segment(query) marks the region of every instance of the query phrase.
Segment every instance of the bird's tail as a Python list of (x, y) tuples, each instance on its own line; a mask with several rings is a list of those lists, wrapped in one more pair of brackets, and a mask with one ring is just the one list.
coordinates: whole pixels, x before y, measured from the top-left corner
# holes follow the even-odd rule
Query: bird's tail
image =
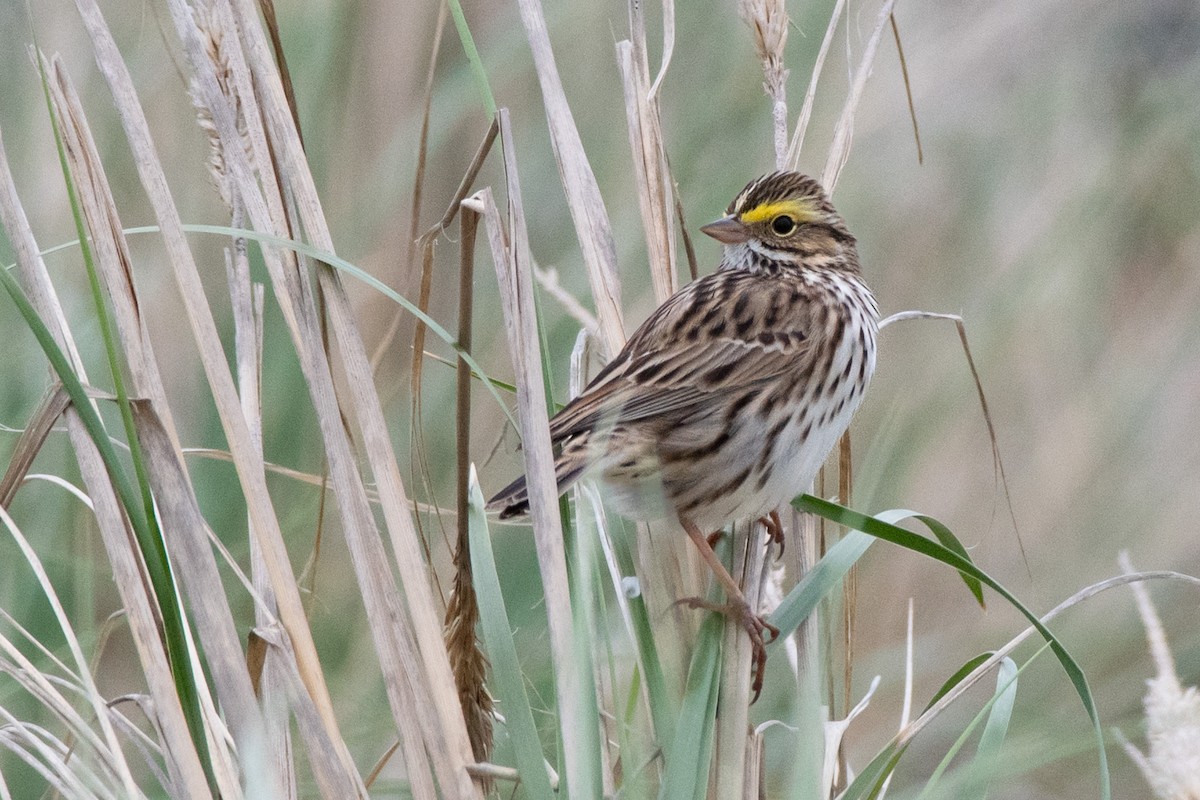
[[(529, 512), (529, 498), (526, 477), (522, 475), (490, 499), (486, 506), (487, 512), (498, 513), (499, 519), (511, 519), (526, 516)], [(562, 454), (557, 457), (555, 463), (555, 474), (558, 494), (562, 494), (582, 476), (589, 464), (586, 455), (587, 448), (580, 442), (572, 441), (563, 450)]]

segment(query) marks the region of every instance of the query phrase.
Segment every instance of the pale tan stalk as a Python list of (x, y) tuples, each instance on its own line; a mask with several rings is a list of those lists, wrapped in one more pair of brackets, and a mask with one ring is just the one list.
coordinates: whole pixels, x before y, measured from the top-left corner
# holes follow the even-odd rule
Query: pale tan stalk
[(625, 340), (619, 278), (617, 274), (615, 248), (609, 220), (597, 182), (585, 152), (556, 67), (543, 12), (539, 0), (518, 0), (519, 11), (526, 30), (540, 84), (554, 151), (568, 204), (582, 250), (602, 334), (599, 344), (609, 357), (617, 353)]
[(629, 40), (617, 43), (617, 56), (622, 78), (633, 168), (649, 260), (649, 267), (656, 304), (661, 304), (678, 290), (672, 187), (667, 165), (657, 102), (651, 95), (643, 59), (638, 57), (637, 48)]
[(773, 138), (776, 169), (783, 169), (786, 162), (788, 149), (786, 83), (789, 71), (785, 67), (784, 53), (788, 34), (789, 21), (785, 0), (740, 0), (738, 8), (739, 14), (751, 30), (753, 40), (764, 74), (764, 90), (772, 102)]
[(577, 721), (584, 719), (580, 704), (584, 685), (574, 655), (575, 636), (556, 483), (534, 303), (531, 261), (511, 130), (505, 108), (498, 112), (503, 149), (509, 212), (507, 231), (488, 189), (472, 197), (471, 206), (483, 215), (498, 279), (507, 340), (513, 358), (518, 410), (530, 503), (530, 511), (545, 599), (551, 653), (555, 669), (555, 689), (559, 717), (567, 722), (561, 727), (566, 784), (572, 796), (585, 797), (591, 794), (575, 755), (584, 751), (586, 740)]
[[(238, 239), (226, 251), (226, 268), (235, 333), (235, 348), (239, 396), (255, 447), (262, 455), (262, 418), (261, 391), (265, 286), (251, 282), (245, 239)], [(271, 648), (256, 633), (248, 650), (257, 642), (260, 659), (258, 670), (251, 669), (251, 680), (263, 710), (265, 729), (265, 755), (272, 768), (255, 777), (256, 785), (283, 800), (293, 800), (297, 795), (297, 780), (287, 703), (285, 676), (290, 667), (280, 662), (284, 654), (277, 648)], [(256, 536), (250, 529), (254, 521), (248, 517), (249, 549), (253, 587), (258, 600), (254, 605), (256, 631), (278, 624), (278, 608)]]
[[(359, 576), (396, 721), (402, 731), (413, 728), (426, 742), (425, 749), (442, 793), (448, 797), (477, 797), (480, 791), (465, 769), (473, 759), (450, 670), (434, 600), (425, 579), (428, 573), (413, 523), (364, 345), (340, 277), (333, 269), (320, 265), (317, 276), (328, 307), (334, 349), (347, 379), (347, 416), (358, 424), (367, 462), (380, 493), (380, 502), (400, 575), (407, 576), (403, 601), (396, 589), (394, 576), (371, 517), (344, 432), (332, 430), (341, 423), (333, 408), (319, 410), (327, 443), (347, 457), (339, 469), (361, 523), (347, 529), (347, 538)], [(331, 253), (335, 250), (268, 45), (248, 0), (233, 3), (254, 84), (278, 166), (298, 213), (298, 222), (314, 245)], [(309, 376), (329, 385), (326, 366)], [(409, 682), (412, 688), (393, 689), (393, 684)], [(421, 761), (414, 757), (409, 769), (419, 767)], [(313, 352), (319, 367), (324, 355)]]
[[(131, 535), (103, 460), (74, 409), (65, 411), (68, 434), (88, 492), (121, 600), (128, 614), (129, 626), (157, 713), (157, 724), (162, 736), (167, 770), (173, 782), (192, 797), (210, 797), (208, 784), (179, 702), (156, 621), (155, 604), (140, 556), (130, 548)], [(0, 216), (16, 254), (18, 271), (30, 300), (66, 354), (79, 378), (86, 383), (86, 375), (67, 327), (58, 300), (14, 186), (3, 143), (0, 138)]]
[[(721, 685), (722, 711), (717, 724), (712, 768), (715, 798), (731, 798), (752, 797), (745, 792), (748, 747), (749, 707), (751, 700), (751, 649), (749, 638), (740, 626), (726, 620), (723, 635)], [(734, 545), (733, 577), (739, 578), (744, 596), (753, 609), (761, 610), (764, 582), (768, 568), (767, 557), (772, 547), (765, 545), (762, 527), (756, 522), (735, 526), (732, 533)]]
[[(132, 380), (133, 395), (148, 399), (141, 404), (141, 420), (153, 420), (151, 435), (163, 434), (167, 444), (144, 452), (151, 483), (168, 484), (180, 494), (167, 497), (155, 493), (163, 517), (163, 533), (190, 606), (214, 679), (214, 685), (236, 742), (243, 748), (262, 739), (265, 729), (244, 664), (244, 658), (225, 594), (210, 589), (221, 582), (216, 563), (203, 533), (205, 529), (175, 431), (162, 379), (140, 308), (133, 279), (132, 263), (112, 196), (78, 99), (58, 59), (52, 65), (52, 98), (63, 122), (63, 134), (69, 143), (68, 158), (80, 189), (79, 197), (92, 237), (97, 266), (113, 304), (113, 314)], [(213, 753), (215, 763), (224, 767), (216, 772), (228, 787), (221, 790), (227, 796), (238, 790), (237, 770), (227, 749), (217, 746)], [(173, 519), (164, 510), (173, 506), (181, 510)], [(197, 686), (203, 693), (207, 687), (201, 680)], [(214, 730), (222, 725), (214, 718)]]
[[(318, 278), (328, 305), (335, 352), (341, 357), (349, 391), (346, 416), (361, 425), (365, 454), (379, 489), (379, 495), (400, 574), (411, 576), (402, 601), (366, 499), (357, 461), (341, 424), (343, 412), (334, 393), (331, 368), (321, 348), (321, 337), (306, 271), (292, 268), (293, 256), (268, 250), (267, 265), (314, 401), (352, 559), (359, 579), (393, 714), (400, 733), (415, 794), (431, 797), (430, 768), (446, 796), (471, 797), (479, 792), (464, 768), (472, 759), (432, 596), (423, 578), (427, 573), (371, 376), (369, 363), (340, 279), (327, 268), (320, 266)], [(238, 2), (233, 10), (219, 2), (235, 20), (242, 48), (231, 57), (234, 83), (245, 106), (257, 161), (279, 165), (256, 175), (235, 153), (226, 152), (253, 226), (278, 235), (302, 226), (317, 247), (332, 252), (332, 244), (267, 42), (248, 4)], [(183, 5), (173, 1), (172, 11), (201, 86), (213, 110), (213, 122), (223, 140), (234, 140), (237, 128), (216, 88)], [(286, 181), (300, 218), (294, 223), (289, 220), (273, 171)]]
[[(134, 152), (134, 160), (163, 236), (177, 283), (242, 486), (278, 600), (281, 620), (293, 642), (300, 672), (328, 729), (330, 742), (340, 743), (336, 722), (279, 525), (265, 483), (263, 462), (254, 448), (216, 326), (175, 205), (168, 188), (146, 120), (129, 75), (95, 0), (76, 0), (94, 48), (97, 64), (109, 85), (127, 137)], [(342, 743), (330, 753), (311, 750), (315, 758), (333, 757), (341, 762), (342, 785), (323, 787), (327, 794), (346, 797), (364, 794), (348, 751)], [(223, 122), (236, 125), (214, 109), (214, 123), (220, 132)], [(227, 164), (237, 163), (235, 148), (226, 147)], [(319, 774), (335, 774), (329, 768)], [(237, 133), (227, 139), (239, 141)]]
[(862, 55), (859, 66), (855, 73), (852, 85), (833, 133), (833, 139), (821, 177), (820, 182), (831, 195), (834, 191), (841, 171), (848, 159), (853, 135), (855, 113), (871, 71), (878, 46), (893, 10), (896, 0), (885, 0), (877, 16), (876, 23)]
[(799, 168), (799, 160), (806, 132), (811, 118), (818, 82), (842, 14), (846, 5), (846, 0), (837, 0), (828, 24), (812, 71), (799, 118), (788, 150), (786, 168), (794, 170)]

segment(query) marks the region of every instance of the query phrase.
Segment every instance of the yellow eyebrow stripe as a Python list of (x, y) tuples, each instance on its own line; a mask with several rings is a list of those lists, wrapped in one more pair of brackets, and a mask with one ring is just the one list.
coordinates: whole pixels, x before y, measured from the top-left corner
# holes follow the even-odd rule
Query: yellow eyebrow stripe
[(803, 200), (790, 199), (774, 202), (764, 203), (741, 213), (739, 216), (742, 222), (752, 224), (766, 222), (782, 214), (786, 214), (792, 217), (798, 224), (811, 221), (817, 218), (817, 210), (814, 202)]

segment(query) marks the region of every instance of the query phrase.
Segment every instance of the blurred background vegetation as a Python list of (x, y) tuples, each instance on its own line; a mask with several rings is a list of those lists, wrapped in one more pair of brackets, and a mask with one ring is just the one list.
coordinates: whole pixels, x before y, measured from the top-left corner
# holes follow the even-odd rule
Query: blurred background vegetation
[[(886, 38), (857, 116), (854, 150), (833, 198), (858, 237), (867, 275), (885, 313), (914, 308), (963, 314), (994, 418), (1029, 568), (1026, 572), (993, 465), (984, 422), (954, 330), (947, 322), (904, 323), (883, 335), (879, 372), (853, 429), (857, 470), (854, 506), (869, 513), (900, 505), (939, 517), (971, 547), (973, 559), (1039, 611), (1116, 570), (1116, 554), (1128, 548), (1136, 567), (1200, 572), (1200, 6), (1190, 0), (1114, 4), (927, 0), (897, 7), (924, 152), (918, 165), (896, 50)], [(340, 254), (415, 299), (418, 264), (408, 263), (413, 181), (437, 2), (280, 2), (278, 10), (306, 143)], [(731, 0), (680, 3), (674, 57), (661, 92), (667, 148), (691, 230), (716, 216), (748, 179), (772, 167), (770, 110), (750, 41)], [(979, 612), (949, 571), (881, 545), (862, 565), (854, 695), (882, 673), (882, 690), (850, 732), (851, 762), (861, 764), (895, 731), (902, 688), (905, 600), (915, 598), (918, 704), (971, 655), (999, 645), (1022, 626), (1015, 612), (997, 603)], [(25, 45), (61, 52), (82, 95), (128, 226), (153, 223), (74, 9), (66, 0), (38, 0), (33, 13), (20, 0), (0, 0), (0, 126), (39, 244), (46, 249), (75, 239), (40, 87)], [(629, 328), (652, 310), (613, 43), (628, 29), (624, 2), (546, 2), (560, 71), (614, 225)], [(533, 253), (574, 295), (587, 298), (586, 281), (554, 164), (535, 75), (514, 1), (463, 0), (497, 103), (511, 108)], [(207, 144), (196, 126), (159, 2), (119, 0), (105, 9), (138, 85), (185, 222), (226, 223), (203, 169)], [(1086, 716), (1060, 670), (1045, 658), (1023, 677), (1007, 764), (1012, 774), (992, 787), (995, 798), (1095, 797), (1096, 776)], [(314, 629), (352, 752), (381, 754), (393, 736), (342, 545), (331, 521), (309, 584)], [(1130, 595), (1118, 589), (1062, 617), (1056, 627), (1089, 675), (1103, 721), (1140, 742), (1140, 697), (1151, 668)], [(46, 483), (22, 489), (14, 506), (84, 632), (94, 637), (118, 604), (107, 565), (83, 507)], [(429, 150), (419, 230), (440, 217), (485, 130), (488, 118), (454, 30), (448, 26), (433, 81)], [(137, 276), (164, 363), (185, 446), (224, 447), (215, 411), (201, 391), (199, 362), (187, 338), (169, 335), (183, 315), (161, 251), (152, 237), (133, 237)], [(268, 299), (264, 400), (267, 461), (320, 475), (322, 458), (298, 365)], [(533, 684), (549, 706), (548, 653), (532, 539), (523, 527), (499, 527), (497, 555)], [(452, 506), (452, 421), (453, 371), (427, 361), (420, 428), (432, 471), (426, 478), (410, 464), (409, 492), (425, 501)], [(0, 303), (0, 424), (22, 429), (48, 383), (44, 359), (10, 303)], [(876, 10), (851, 4), (848, 28), (826, 66), (801, 167), (819, 173), (831, 129)], [(245, 515), (231, 466), (199, 459), (191, 463), (206, 518), (236, 556), (246, 557)], [(1200, 684), (1200, 632), (1194, 588), (1153, 586), (1184, 684)], [(520, 460), (495, 404), (480, 391), (475, 406), (475, 453), (486, 489), (512, 478)], [(791, 2), (789, 103), (797, 113), (833, 2)], [(310, 559), (317, 534), (320, 491), (278, 475), (269, 479), (298, 566)], [(410, 325), (388, 349), (377, 373), (401, 454), (410, 451)], [(0, 540), (0, 605), (52, 644), (57, 638), (10, 540)], [(476, 357), (499, 378), (509, 374), (491, 268), (482, 254), (476, 292)], [(68, 247), (48, 259), (82, 343), (96, 345), (78, 249)], [(927, 772), (962, 729), (952, 714), (918, 741), (899, 769), (898, 786)], [(578, 325), (545, 295), (541, 306), (560, 400), (565, 396), (567, 359)], [(130, 689), (137, 661), (119, 631), (96, 672), (111, 695)], [(444, 237), (435, 266), (432, 315), (454, 321), (456, 253)], [(368, 347), (381, 340), (395, 312), (391, 302), (355, 286)], [(34, 471), (76, 477), (68, 446), (58, 434), (39, 458)], [(1142, 777), (1114, 746), (1114, 797), (1145, 796)], [(218, 240), (197, 240), (213, 288), (225, 285)], [(443, 566), (453, 521), (426, 517), (425, 529)], [(716, 264), (716, 244), (696, 242), (702, 272)], [(478, 184), (500, 183), (499, 159), (490, 158)], [(8, 242), (0, 239), (0, 259), (13, 262)], [(768, 737), (769, 758), (787, 756)], [(770, 717), (769, 696), (753, 712)]]

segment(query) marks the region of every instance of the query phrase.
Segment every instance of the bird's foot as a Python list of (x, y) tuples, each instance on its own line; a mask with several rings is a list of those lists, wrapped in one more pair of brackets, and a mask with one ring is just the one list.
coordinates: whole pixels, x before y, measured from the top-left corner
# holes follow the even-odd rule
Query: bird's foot
[(776, 558), (782, 558), (785, 545), (784, 530), (779, 515), (777, 511), (771, 511), (769, 515), (759, 518), (758, 522), (762, 524), (768, 533), (770, 543), (779, 545), (779, 552)]
[[(740, 597), (725, 603), (716, 603), (697, 597), (679, 599), (676, 604), (683, 604), (693, 609), (705, 609), (720, 613), (738, 623), (748, 634), (752, 649), (752, 683), (753, 697), (750, 704), (756, 702), (761, 692), (764, 680), (767, 655), (765, 645), (779, 637), (779, 629), (753, 610), (745, 599)], [(769, 634), (771, 638), (766, 638), (763, 634)]]

